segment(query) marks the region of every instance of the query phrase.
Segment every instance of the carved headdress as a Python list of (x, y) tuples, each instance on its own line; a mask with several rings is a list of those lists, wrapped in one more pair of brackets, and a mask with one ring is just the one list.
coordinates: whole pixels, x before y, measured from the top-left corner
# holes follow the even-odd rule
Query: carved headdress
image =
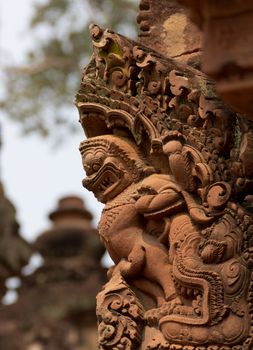
[(150, 175), (155, 172), (155, 169), (147, 164), (147, 160), (145, 160), (134, 143), (126, 139), (117, 137), (112, 135), (104, 135), (95, 137), (82, 141), (79, 148), (83, 157), (90, 150), (96, 149), (98, 153), (101, 149), (105, 152), (108, 157), (113, 156), (117, 156), (123, 162), (126, 167), (126, 169), (131, 175), (134, 181), (137, 181), (144, 176)]

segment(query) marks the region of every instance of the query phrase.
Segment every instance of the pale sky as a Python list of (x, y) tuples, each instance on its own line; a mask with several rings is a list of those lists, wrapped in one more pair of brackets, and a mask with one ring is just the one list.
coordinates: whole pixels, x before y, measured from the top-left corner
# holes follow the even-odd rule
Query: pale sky
[[(33, 239), (42, 231), (48, 227), (47, 214), (56, 207), (57, 200), (61, 197), (70, 194), (80, 195), (86, 202), (88, 207), (95, 215), (95, 223), (99, 218), (102, 205), (98, 203), (91, 193), (82, 188), (81, 181), (84, 176), (78, 146), (84, 136), (80, 127), (80, 133), (73, 135), (66, 134), (66, 141), (58, 150), (53, 149), (47, 140), (43, 140), (36, 135), (23, 137), (19, 136), (20, 132), (18, 126), (3, 119), (0, 113), (2, 129), (3, 147), (1, 153), (1, 178), (3, 182), (8, 196), (17, 208), (18, 219), (21, 225), (21, 233), (29, 240)], [(32, 10), (32, 6), (37, 0), (0, 0), (0, 48), (4, 55), (0, 57), (1, 67), (6, 58), (10, 62), (20, 63), (25, 51), (32, 44), (31, 37), (26, 29), (27, 23)], [(78, 113), (74, 106), (70, 116), (78, 123)]]

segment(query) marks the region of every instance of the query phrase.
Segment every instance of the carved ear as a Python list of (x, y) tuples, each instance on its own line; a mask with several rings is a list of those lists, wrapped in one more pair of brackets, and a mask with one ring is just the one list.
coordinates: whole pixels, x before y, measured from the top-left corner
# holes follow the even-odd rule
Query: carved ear
[(231, 194), (231, 187), (228, 183), (224, 182), (216, 182), (208, 187), (206, 191), (206, 202), (207, 202), (210, 209), (214, 209), (215, 210), (224, 208), (230, 198)]
[(213, 175), (211, 170), (209, 166), (205, 163), (197, 163), (194, 168), (193, 171), (193, 175), (197, 177), (200, 180), (202, 187), (205, 187), (210, 184), (213, 180)]
[(169, 156), (169, 162), (170, 168), (172, 173), (175, 178), (176, 182), (180, 184), (183, 189), (192, 192), (196, 189), (196, 182), (192, 173), (192, 170), (194, 165), (192, 156), (190, 152), (186, 151), (181, 153), (177, 152)]
[(196, 222), (200, 224), (205, 225), (212, 223), (214, 220), (214, 218), (213, 217), (208, 215), (203, 206), (199, 205), (188, 192), (184, 191), (182, 191), (182, 194), (185, 200), (186, 204), (188, 208), (189, 213), (192, 219)]

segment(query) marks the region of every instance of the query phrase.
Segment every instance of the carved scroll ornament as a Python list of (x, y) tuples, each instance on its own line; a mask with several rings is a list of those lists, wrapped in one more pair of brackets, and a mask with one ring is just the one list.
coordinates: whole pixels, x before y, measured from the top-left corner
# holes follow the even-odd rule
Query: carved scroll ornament
[(94, 48), (92, 59), (85, 69), (76, 102), (80, 113), (80, 121), (87, 136), (80, 146), (83, 164), (87, 175), (82, 184), (96, 195), (98, 200), (105, 204), (99, 226), (100, 237), (116, 265), (108, 271), (109, 280), (97, 298), (97, 309), (100, 349), (120, 349), (229, 350), (241, 350), (252, 349), (253, 291), (251, 269), (253, 262), (252, 236), (253, 232), (252, 207), (253, 200), (252, 167), (252, 124), (232, 112), (216, 97), (213, 82), (200, 72), (188, 66), (177, 63), (122, 36), (92, 24), (90, 29)]

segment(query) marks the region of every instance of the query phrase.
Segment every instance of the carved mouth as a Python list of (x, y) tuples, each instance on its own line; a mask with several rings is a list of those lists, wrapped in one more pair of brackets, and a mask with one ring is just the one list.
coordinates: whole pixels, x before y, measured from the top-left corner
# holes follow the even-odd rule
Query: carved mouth
[(195, 288), (191, 286), (189, 286), (181, 285), (179, 281), (175, 280), (175, 285), (176, 289), (181, 296), (187, 299), (192, 299), (197, 296), (202, 294), (200, 290), (200, 289)]
[(176, 289), (182, 303), (176, 305), (168, 310), (167, 315), (160, 319), (160, 324), (171, 322), (187, 323), (197, 325), (202, 325), (208, 322), (211, 324), (216, 324), (226, 313), (228, 309), (223, 300), (223, 287), (218, 275), (206, 270), (196, 270), (185, 266), (181, 251), (179, 251), (173, 264), (173, 278)]
[(111, 164), (109, 163), (103, 166), (96, 174), (86, 178), (83, 180), (83, 184), (88, 190), (92, 191), (97, 198), (102, 201), (106, 201), (106, 197), (110, 194), (114, 192), (118, 186), (120, 184), (123, 173), (118, 169)]
[(174, 281), (175, 287), (183, 302), (183, 305), (176, 305), (174, 309), (173, 307), (172, 314), (176, 315), (176, 314), (195, 318), (198, 317), (202, 317), (203, 297), (203, 291), (195, 286), (190, 286), (185, 284), (181, 284), (180, 281), (175, 279)]
[(95, 182), (94, 183), (94, 187), (97, 187), (98, 191), (101, 192), (106, 192), (111, 186), (115, 184), (115, 179), (116, 181), (118, 180), (116, 176), (116, 179), (112, 178), (115, 176), (113, 174), (106, 172), (105, 174)]
[(121, 175), (120, 177), (118, 173), (118, 176), (110, 171), (106, 171), (103, 175), (94, 185), (94, 186), (98, 186), (98, 191), (103, 195), (104, 199), (112, 192), (117, 188), (120, 183), (121, 179)]

